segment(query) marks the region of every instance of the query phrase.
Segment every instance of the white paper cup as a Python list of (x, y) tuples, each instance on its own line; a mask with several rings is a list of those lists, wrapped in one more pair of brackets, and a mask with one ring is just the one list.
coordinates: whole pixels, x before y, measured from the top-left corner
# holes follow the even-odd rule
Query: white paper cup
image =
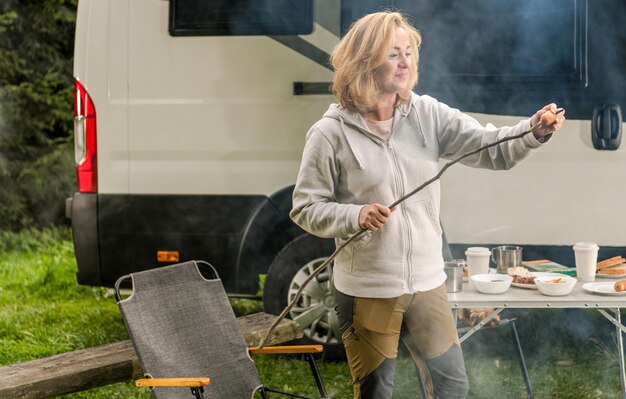
[(574, 244), (573, 248), (575, 253), (576, 274), (579, 281), (588, 282), (596, 280), (595, 279), (597, 259), (599, 247), (596, 243), (590, 242), (581, 242)]
[(469, 276), (480, 274), (487, 274), (489, 271), (489, 264), (491, 256), (491, 252), (489, 248), (481, 247), (469, 247), (465, 252), (468, 269)]

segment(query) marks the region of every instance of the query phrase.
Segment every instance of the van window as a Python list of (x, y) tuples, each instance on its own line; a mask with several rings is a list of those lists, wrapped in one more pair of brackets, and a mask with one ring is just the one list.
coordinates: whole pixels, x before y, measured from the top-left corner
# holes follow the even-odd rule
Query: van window
[[(431, 95), (451, 106), (470, 112), (511, 115), (526, 115), (535, 111), (537, 104), (546, 103), (546, 93), (550, 94), (550, 101), (567, 104), (568, 118), (587, 118), (594, 105), (588, 93), (597, 90), (610, 91), (598, 86), (600, 78), (591, 83), (589, 77), (593, 75), (591, 68), (605, 68), (611, 62), (599, 62), (609, 57), (589, 44), (593, 34), (608, 42), (607, 48), (620, 48), (609, 44), (617, 34), (605, 34), (598, 29), (604, 24), (592, 23), (589, 5), (596, 3), (583, 0), (526, 0), (522, 1), (514, 0), (342, 0), (341, 31), (345, 32), (355, 20), (368, 13), (385, 9), (396, 9), (404, 11), (420, 31), (423, 39), (420, 51), (420, 74), (419, 93)], [(619, 26), (619, 18), (611, 17), (604, 25)], [(621, 5), (610, 11), (623, 17)], [(593, 60), (589, 51), (596, 51), (599, 55)], [(586, 96), (581, 96), (582, 90), (586, 90)]]
[[(485, 85), (520, 83), (540, 83), (557, 81), (561, 84), (571, 84), (578, 88), (586, 83), (584, 51), (586, 44), (585, 8), (583, 3), (575, 0), (554, 0), (548, 3), (541, 0), (509, 1), (495, 0), (466, 0), (461, 2), (453, 0), (428, 1), (420, 0), (392, 0), (390, 5), (407, 13), (421, 32), (424, 40), (420, 54), (423, 58), (420, 72), (439, 83), (448, 81), (475, 82)], [(342, 16), (342, 28), (344, 32), (354, 20), (365, 14), (380, 9), (381, 0), (345, 0)]]
[(293, 35), (310, 34), (313, 29), (313, 0), (170, 0), (169, 31), (172, 36), (224, 36), (247, 35)]

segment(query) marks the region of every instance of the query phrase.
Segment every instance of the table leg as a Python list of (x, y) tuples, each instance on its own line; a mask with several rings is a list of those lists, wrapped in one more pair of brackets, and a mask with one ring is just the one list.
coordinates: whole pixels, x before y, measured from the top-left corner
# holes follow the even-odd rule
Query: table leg
[(623, 394), (623, 398), (626, 399), (626, 367), (624, 357), (624, 348), (622, 332), (626, 332), (626, 326), (625, 328), (621, 321), (621, 315), (619, 307), (613, 311), (615, 311), (615, 316), (611, 315), (603, 309), (597, 309), (605, 318), (615, 325), (616, 329), (616, 333), (617, 343), (619, 353), (620, 375), (620, 380)]
[(493, 310), (493, 312), (489, 314), (482, 320), (466, 332), (460, 337), (460, 342), (462, 343), (472, 335), (479, 330), (485, 325), (492, 319), (504, 310), (504, 308), (498, 308)]
[[(600, 313), (608, 320), (624, 333), (626, 333), (626, 327), (619, 322), (618, 321), (615, 316), (611, 315), (606, 311), (603, 309), (597, 309), (599, 313)], [(619, 308), (617, 313), (619, 314)]]
[[(626, 371), (624, 357), (624, 349), (622, 331), (619, 327), (616, 327), (617, 340), (619, 353), (620, 371), (620, 378), (622, 389), (623, 394), (625, 399), (626, 399)], [(615, 317), (618, 325), (621, 326), (621, 317), (620, 308), (616, 309), (616, 313)]]

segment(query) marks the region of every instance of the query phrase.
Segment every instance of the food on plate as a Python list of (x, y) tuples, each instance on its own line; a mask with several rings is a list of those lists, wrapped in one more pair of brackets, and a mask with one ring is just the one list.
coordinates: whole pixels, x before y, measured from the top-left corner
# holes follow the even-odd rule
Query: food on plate
[(524, 267), (511, 267), (507, 269), (507, 274), (513, 278), (513, 283), (522, 284), (533, 284), (535, 277), (529, 270)]
[(626, 291), (626, 280), (620, 280), (616, 282), (615, 281), (614, 287), (615, 291), (619, 292)]
[(559, 277), (552, 279), (545, 282), (552, 283), (557, 283), (561, 284), (562, 283), (566, 283), (566, 282), (565, 278)]
[(609, 258), (597, 263), (596, 268), (596, 270), (600, 270), (615, 266), (620, 265), (626, 262), (625, 258), (621, 256), (614, 256), (616, 257)]
[(610, 275), (615, 276), (626, 275), (626, 263), (606, 268), (597, 271), (597, 274), (602, 275)]

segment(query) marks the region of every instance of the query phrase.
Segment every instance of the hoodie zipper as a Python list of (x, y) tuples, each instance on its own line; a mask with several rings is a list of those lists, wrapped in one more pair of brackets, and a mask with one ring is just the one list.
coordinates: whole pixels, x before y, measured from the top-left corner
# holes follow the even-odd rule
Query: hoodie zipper
[[(407, 286), (410, 290), (411, 273), (412, 265), (411, 266), (412, 248), (412, 233), (410, 227), (410, 222), (403, 205), (399, 210), (402, 214), (403, 226), (403, 230), (407, 232), (407, 250), (405, 255), (406, 269), (406, 280)], [(401, 170), (393, 147), (391, 143), (387, 141), (386, 145), (387, 151), (391, 159), (392, 169), (393, 176), (396, 188), (396, 198), (400, 198), (399, 194), (405, 192), (401, 177)]]

